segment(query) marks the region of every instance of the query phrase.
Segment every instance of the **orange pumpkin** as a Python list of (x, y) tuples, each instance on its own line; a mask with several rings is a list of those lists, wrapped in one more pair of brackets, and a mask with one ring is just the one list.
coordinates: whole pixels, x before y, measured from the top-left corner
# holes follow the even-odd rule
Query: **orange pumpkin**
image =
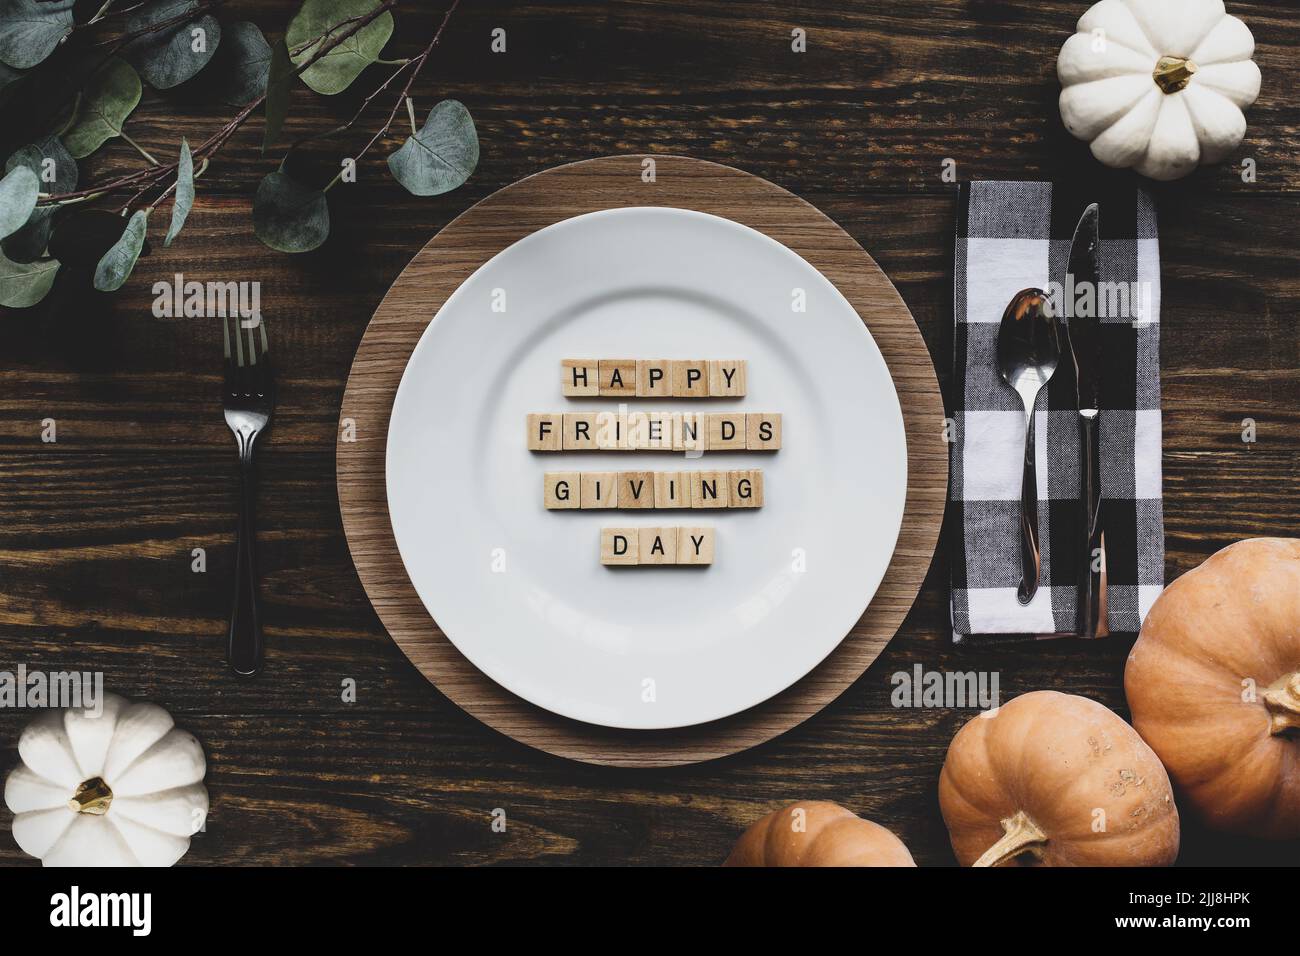
[(1300, 838), (1300, 579), (1300, 540), (1271, 538), (1242, 541), (1224, 549), (1170, 585), (1151, 609), (1130, 655), (1125, 674), (1125, 688), (1135, 727), (1161, 758), (1179, 790), (1180, 801), (1210, 825), (1231, 832), (1275, 838)]
[(723, 866), (741, 867), (916, 867), (915, 863), (906, 846), (886, 828), (858, 817), (835, 803), (820, 801), (794, 803), (768, 814), (744, 832)]
[(956, 857), (962, 865), (1159, 866), (1173, 864), (1179, 849), (1179, 820), (1167, 774), (1154, 753), (1128, 724), (1107, 708), (1087, 698), (1041, 690), (1017, 697), (988, 715), (970, 720), (952, 740), (939, 781), (940, 806)]

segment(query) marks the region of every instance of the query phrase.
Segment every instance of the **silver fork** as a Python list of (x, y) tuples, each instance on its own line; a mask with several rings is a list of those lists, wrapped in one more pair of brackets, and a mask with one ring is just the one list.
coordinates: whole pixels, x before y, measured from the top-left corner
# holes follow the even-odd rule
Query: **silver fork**
[(263, 646), (255, 555), (254, 509), (256, 492), (255, 454), (258, 438), (269, 426), (274, 407), (274, 383), (265, 322), (259, 317), (255, 328), (243, 328), (244, 320), (237, 315), (230, 319), (222, 318), (225, 364), (223, 399), (224, 418), (237, 441), (240, 472), (240, 507), (236, 543), (235, 589), (228, 638), (227, 660), (234, 673), (250, 677), (258, 672), (262, 664)]

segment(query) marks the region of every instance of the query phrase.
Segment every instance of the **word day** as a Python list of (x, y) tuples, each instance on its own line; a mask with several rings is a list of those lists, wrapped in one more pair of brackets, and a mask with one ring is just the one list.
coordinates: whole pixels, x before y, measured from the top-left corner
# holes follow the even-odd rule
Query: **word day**
[(645, 527), (641, 528), (601, 528), (601, 563), (610, 566), (707, 566), (713, 562), (715, 544), (714, 529), (707, 527)]
[(529, 450), (543, 452), (578, 451), (731, 451), (772, 452), (780, 449), (782, 438), (781, 413), (706, 413), (619, 410), (527, 414), (527, 446)]
[(544, 505), (547, 510), (646, 509), (688, 509), (759, 508), (763, 506), (763, 476), (761, 470), (736, 470), (732, 471), (658, 472), (549, 472), (544, 475)]
[(565, 397), (688, 398), (744, 397), (746, 393), (746, 364), (744, 360), (706, 360), (564, 359), (562, 363), (561, 391)]

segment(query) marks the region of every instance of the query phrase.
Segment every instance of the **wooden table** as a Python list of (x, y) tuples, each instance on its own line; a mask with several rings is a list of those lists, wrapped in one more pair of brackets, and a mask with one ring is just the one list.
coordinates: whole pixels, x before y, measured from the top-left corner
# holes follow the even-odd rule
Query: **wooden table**
[[(777, 182), (825, 210), (878, 259), (916, 315), (945, 383), (949, 372), (955, 186), (941, 176), (950, 158), (960, 179), (1092, 176), (1099, 168), (1059, 123), (1054, 58), (1087, 0), (1009, 3), (924, 0), (732, 4), (719, 2), (505, 3), (465, 0), (415, 91), (421, 113), (445, 95), (464, 100), (477, 120), (483, 159), (467, 187), (437, 199), (414, 199), (388, 178), (381, 158), (400, 142), (400, 130), (362, 163), (359, 180), (330, 192), (333, 236), (320, 251), (295, 257), (269, 252), (251, 234), (252, 188), (278, 159), (259, 155), (260, 120), (238, 132), (203, 179), (189, 227), (169, 250), (158, 242), (122, 292), (4, 316), (0, 404), (0, 669), (103, 670), (109, 689), (163, 704), (207, 747), (212, 810), (185, 863), (717, 863), (745, 825), (786, 799), (832, 798), (895, 829), (923, 865), (953, 862), (934, 794), (947, 743), (971, 712), (891, 707), (891, 674), (913, 668), (998, 671), (1004, 698), (1043, 687), (1085, 694), (1125, 713), (1120, 677), (1131, 639), (958, 649), (949, 642), (943, 551), (902, 631), (868, 673), (820, 716), (772, 743), (724, 761), (667, 771), (618, 771), (568, 763), (506, 740), (460, 712), (422, 679), (383, 632), (359, 585), (341, 531), (333, 483), (338, 405), (353, 351), (376, 304), (404, 264), (444, 223), (477, 199), (522, 176), (571, 159), (638, 151), (688, 154), (737, 166)], [(1236, 159), (1158, 191), (1164, 264), (1165, 516), (1170, 578), (1237, 538), (1300, 532), (1300, 250), (1299, 23), (1290, 2), (1230, 2), (1255, 32), (1265, 86)], [(263, 457), (260, 550), (269, 658), (263, 678), (237, 681), (220, 666), (231, 583), (236, 496), (234, 446), (219, 414), (220, 332), (215, 321), (153, 318), (151, 285), (179, 271), (194, 280), (256, 280), (282, 371), (277, 427)], [(191, 97), (148, 93), (127, 129), (149, 149), (172, 155), (180, 137), (206, 135), (235, 111)], [(1295, 847), (1261, 847), (1188, 833), (1184, 861), (1246, 863), (1294, 858)], [(358, 97), (323, 98), (296, 89), (286, 136), (324, 130), (351, 115)], [(442, 5), (400, 3), (390, 57), (419, 51)], [(297, 5), (286, 0), (226, 4), (232, 13), (278, 33)], [(377, 103), (371, 124), (322, 147), (321, 182), (387, 115)], [(28, 711), (0, 710), (0, 769), (11, 767)], [(83, 168), (83, 181), (133, 162), (129, 148), (112, 144)], [(30, 863), (4, 834), (0, 861)], [(490, 32), (505, 27), (508, 53), (489, 53)], [(56, 419), (58, 443), (41, 442), (42, 419)], [(807, 30), (807, 53), (790, 51), (793, 28)], [(1242, 182), (1240, 158), (1255, 159), (1258, 181)], [(193, 549), (206, 549), (206, 572), (192, 572)], [(506, 810), (507, 832), (492, 830), (493, 809)], [(1245, 418), (1257, 423), (1257, 442), (1241, 441)]]

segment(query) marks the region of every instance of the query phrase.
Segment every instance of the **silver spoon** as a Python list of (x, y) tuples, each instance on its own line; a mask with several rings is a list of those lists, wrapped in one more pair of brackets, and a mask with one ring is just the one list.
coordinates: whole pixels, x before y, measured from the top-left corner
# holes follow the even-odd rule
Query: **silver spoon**
[(1023, 606), (1033, 601), (1039, 585), (1041, 561), (1038, 544), (1037, 491), (1035, 456), (1035, 408), (1039, 392), (1052, 378), (1059, 363), (1061, 351), (1058, 321), (1044, 292), (1037, 288), (1020, 291), (1012, 300), (1002, 317), (998, 342), (998, 364), (1003, 379), (1020, 395), (1026, 414), (1026, 433), (1021, 495), (1021, 538), (1022, 578), (1018, 591), (1018, 599)]

